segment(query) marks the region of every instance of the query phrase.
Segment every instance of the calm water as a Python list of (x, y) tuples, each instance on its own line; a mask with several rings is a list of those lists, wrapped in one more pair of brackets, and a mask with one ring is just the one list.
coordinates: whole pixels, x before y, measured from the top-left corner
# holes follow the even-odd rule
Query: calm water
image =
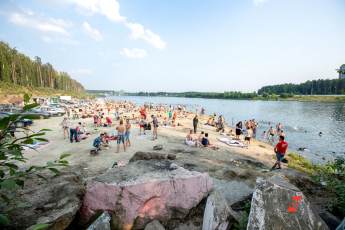
[[(268, 130), (270, 122), (274, 127), (280, 121), (283, 125), (287, 140), (290, 146), (290, 150), (297, 150), (302, 147), (308, 150), (298, 152), (314, 161), (320, 161), (323, 157), (330, 159), (338, 155), (345, 156), (345, 103), (339, 103), (298, 102), (284, 101), (260, 101), (238, 100), (207, 99), (191, 98), (158, 97), (112, 97), (113, 99), (122, 100), (128, 100), (140, 104), (149, 102), (152, 103), (174, 105), (180, 104), (186, 105), (189, 110), (194, 111), (203, 107), (206, 109), (206, 113), (210, 114), (215, 112), (218, 115), (223, 114), (228, 124), (233, 126), (240, 120), (256, 119), (259, 123), (259, 128), (257, 134), (258, 138), (260, 139), (264, 130)], [(319, 136), (320, 131), (323, 135)]]

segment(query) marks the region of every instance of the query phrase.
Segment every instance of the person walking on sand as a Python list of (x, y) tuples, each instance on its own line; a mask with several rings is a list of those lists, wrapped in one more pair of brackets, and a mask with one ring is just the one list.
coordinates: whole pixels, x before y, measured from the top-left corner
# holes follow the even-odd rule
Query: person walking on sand
[(156, 116), (152, 115), (151, 115), (153, 127), (153, 140), (156, 140), (158, 137), (158, 120)]
[(193, 119), (193, 124), (194, 134), (198, 133), (197, 132), (198, 121), (198, 117), (196, 114)]
[(116, 128), (117, 132), (118, 132), (117, 139), (117, 153), (119, 153), (120, 147), (121, 142), (122, 142), (124, 150), (124, 152), (126, 152), (125, 137), (125, 132), (126, 128), (123, 123), (123, 120), (121, 119), (119, 124)]
[(69, 118), (65, 117), (64, 118), (60, 125), (62, 126), (64, 137), (65, 140), (67, 135), (68, 139), (69, 137), (69, 129), (68, 131), (69, 125), (68, 119)]
[(128, 119), (126, 119), (126, 124), (125, 128), (126, 126), (125, 137), (125, 143), (127, 147), (130, 147), (131, 146), (130, 137), (130, 133), (131, 127), (130, 120)]
[(285, 137), (284, 136), (280, 136), (279, 139), (279, 141), (275, 147), (274, 150), (275, 151), (277, 160), (271, 169), (272, 170), (276, 169), (276, 166), (278, 166), (277, 170), (278, 169), (281, 169), (281, 163), (282, 159), (283, 159), (288, 147), (288, 143), (285, 141)]

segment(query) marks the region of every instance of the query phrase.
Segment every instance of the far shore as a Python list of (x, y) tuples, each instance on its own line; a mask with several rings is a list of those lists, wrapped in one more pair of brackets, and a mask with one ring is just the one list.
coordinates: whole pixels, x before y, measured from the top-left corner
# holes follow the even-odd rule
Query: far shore
[[(267, 97), (263, 97), (261, 96), (253, 98), (224, 98), (218, 97), (220, 98), (208, 97), (195, 97), (173, 96), (162, 96), (164, 95), (154, 96), (149, 94), (145, 95), (128, 95), (124, 94), (119, 96), (126, 96), (153, 97), (173, 97), (190, 98), (211, 99), (215, 99), (234, 100), (238, 100), (269, 101), (290, 101), (311, 102), (328, 102), (332, 103), (339, 102), (345, 102), (345, 95), (295, 95), (291, 97), (284, 98), (279, 96), (279, 95), (272, 97), (273, 96)], [(106, 97), (106, 95), (98, 94), (93, 94), (96, 96)]]

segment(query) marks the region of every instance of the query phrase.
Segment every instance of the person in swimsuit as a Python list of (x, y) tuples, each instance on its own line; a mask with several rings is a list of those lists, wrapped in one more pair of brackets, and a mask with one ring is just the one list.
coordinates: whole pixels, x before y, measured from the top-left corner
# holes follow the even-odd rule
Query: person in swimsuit
[(152, 115), (151, 115), (153, 127), (153, 140), (156, 140), (158, 137), (158, 120), (156, 116)]
[(237, 123), (236, 126), (236, 139), (239, 140), (240, 138), (241, 133), (242, 135), (242, 122), (241, 121)]
[(268, 131), (268, 140), (272, 142), (274, 142), (275, 131), (274, 130), (272, 126), (271, 126), (269, 130)]
[(64, 117), (63, 121), (61, 123), (61, 127), (62, 125), (64, 135), (64, 139), (66, 139), (66, 135), (69, 139), (69, 133), (68, 131), (69, 127), (69, 123), (67, 117)]
[[(277, 159), (275, 163), (271, 169), (271, 170), (280, 169), (281, 169), (281, 161), (282, 161), (284, 157), (288, 147), (288, 143), (285, 140), (284, 136), (281, 136), (280, 135), (278, 144), (275, 146), (274, 151), (276, 153), (276, 157)], [(279, 166), (278, 167), (278, 168), (275, 167)]]
[(125, 138), (125, 142), (126, 146), (129, 146), (127, 147), (131, 146), (130, 137), (130, 133), (131, 125), (129, 119), (126, 120), (126, 125)]
[(198, 121), (198, 117), (196, 114), (195, 117), (193, 119), (193, 126), (194, 134), (198, 133), (197, 132)]
[(126, 151), (125, 138), (125, 132), (126, 128), (123, 123), (123, 120), (120, 120), (120, 122), (118, 126), (117, 125), (116, 129), (118, 133), (117, 142), (117, 153), (119, 153), (120, 147), (121, 142), (122, 142), (124, 150), (125, 151)]

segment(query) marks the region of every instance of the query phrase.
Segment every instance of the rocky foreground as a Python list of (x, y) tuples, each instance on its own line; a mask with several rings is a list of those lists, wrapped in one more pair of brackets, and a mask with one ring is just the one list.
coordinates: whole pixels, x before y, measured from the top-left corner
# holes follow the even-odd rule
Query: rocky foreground
[[(110, 168), (100, 175), (85, 179), (83, 169), (76, 167), (72, 167), (59, 176), (46, 181), (34, 179), (18, 195), (18, 201), (31, 203), (31, 205), (17, 207), (12, 213), (13, 225), (8, 229), (33, 229), (34, 224), (43, 223), (49, 224), (49, 229), (87, 229), (91, 230), (116, 229), (144, 229), (148, 230), (173, 229), (201, 229), (206, 230), (225, 229), (329, 229), (325, 221), (320, 218), (319, 213), (314, 204), (301, 190), (291, 183), (304, 180), (302, 175), (286, 171), (276, 172), (269, 172), (266, 165), (252, 159), (242, 157), (228, 162), (206, 160), (202, 154), (185, 149), (167, 152), (163, 149), (149, 152), (138, 152), (134, 155), (126, 166)], [(246, 207), (250, 210), (248, 219), (245, 211)]]

